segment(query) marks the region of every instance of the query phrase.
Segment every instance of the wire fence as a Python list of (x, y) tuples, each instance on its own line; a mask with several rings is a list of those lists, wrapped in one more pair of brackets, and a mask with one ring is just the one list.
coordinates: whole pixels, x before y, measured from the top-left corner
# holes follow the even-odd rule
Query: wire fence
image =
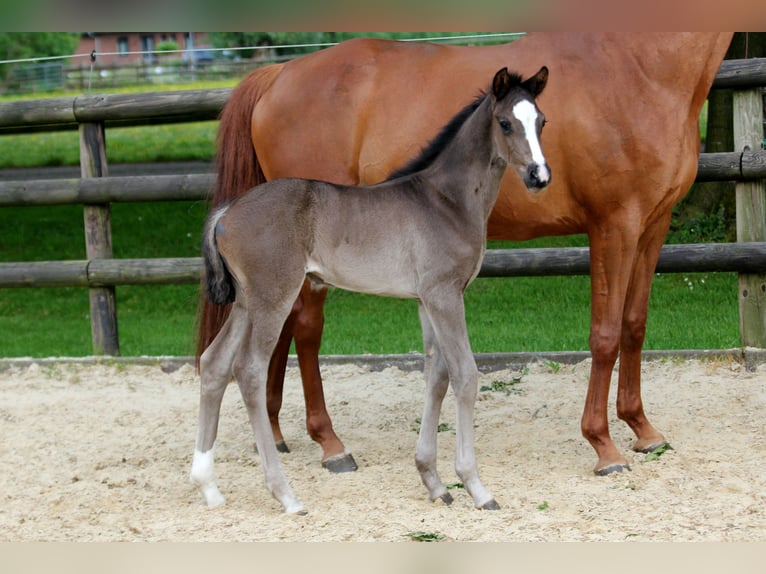
[[(337, 42), (312, 43), (216, 48), (211, 47), (167, 50), (149, 50), (122, 52), (96, 51), (61, 56), (0, 60), (0, 65), (13, 66), (0, 87), (0, 95), (37, 94), (54, 91), (90, 91), (142, 85), (173, 84), (240, 78), (255, 67), (291, 59), (308, 51), (316, 51), (336, 44)], [(399, 41), (446, 43), (444, 44), (481, 44), (512, 41), (525, 33), (487, 33), (423, 38), (406, 38)], [(116, 55), (139, 55), (143, 57), (141, 62), (128, 64), (102, 64), (100, 58)], [(254, 54), (247, 58), (241, 57), (243, 53)]]

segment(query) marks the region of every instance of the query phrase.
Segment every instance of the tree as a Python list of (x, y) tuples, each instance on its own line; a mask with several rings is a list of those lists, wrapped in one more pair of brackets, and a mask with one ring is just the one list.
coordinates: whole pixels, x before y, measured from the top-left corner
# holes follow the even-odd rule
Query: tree
[[(77, 47), (79, 37), (78, 33), (40, 32), (2, 32), (0, 36), (0, 60), (11, 60), (28, 58), (72, 55)], [(5, 79), (13, 66), (13, 64), (0, 65), (0, 79)]]
[[(325, 39), (327, 33), (319, 32), (224, 32), (220, 33), (210, 33), (209, 37), (213, 46), (219, 48), (263, 47), (267, 46), (276, 48), (276, 53), (280, 55), (291, 54), (302, 54), (317, 49), (307, 47), (277, 48), (281, 46), (297, 46), (322, 43), (334, 41)], [(244, 58), (250, 58), (257, 57), (258, 50), (240, 50), (240, 55)]]
[[(694, 235), (701, 232), (708, 235), (699, 239), (720, 241), (736, 239), (736, 218), (734, 182), (702, 182), (694, 185), (682, 203), (678, 206), (674, 220), (674, 229), (686, 228), (697, 230), (688, 234), (690, 239), (695, 239)], [(704, 151), (714, 153), (734, 151), (733, 134), (733, 90), (716, 89), (711, 91), (708, 99), (707, 122), (707, 131)], [(757, 57), (766, 57), (766, 33), (736, 33), (724, 59), (737, 59)]]

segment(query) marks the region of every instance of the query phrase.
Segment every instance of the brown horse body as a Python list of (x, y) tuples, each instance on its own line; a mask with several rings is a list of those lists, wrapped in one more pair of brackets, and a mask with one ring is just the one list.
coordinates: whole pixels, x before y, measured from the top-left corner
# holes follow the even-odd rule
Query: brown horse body
[[(619, 353), (620, 359), (617, 413), (638, 436), (633, 448), (643, 451), (665, 443), (665, 438), (647, 421), (641, 400), (640, 365), (650, 289), (655, 265), (670, 223), (672, 207), (685, 195), (695, 178), (699, 149), (698, 116), (732, 35), (712, 33), (604, 34), (538, 33), (504, 46), (460, 47), (356, 39), (290, 62), (255, 71), (234, 91), (222, 115), (219, 136), (219, 173), (214, 205), (243, 192), (261, 180), (287, 176), (321, 179), (338, 183), (367, 184), (380, 181), (423, 146), (495, 68), (509, 63), (526, 76), (547, 64), (552, 77), (539, 102), (550, 122), (546, 132), (546, 154), (554, 179), (544, 194), (532, 196), (517, 179), (506, 177), (488, 225), (489, 239), (523, 240), (539, 236), (587, 233), (591, 259), (591, 371), (581, 430), (599, 456), (594, 470), (599, 474), (625, 469), (627, 461), (609, 437), (607, 403), (612, 371)], [(343, 460), (344, 446), (335, 434), (325, 408), (318, 362), (324, 293), (304, 288), (284, 329), (270, 366), (269, 409), (276, 441), (282, 440), (277, 418), (289, 343), (294, 336), (304, 388), (309, 434), (323, 446), (323, 461)], [(222, 308), (203, 308), (199, 350), (204, 349), (221, 326)]]

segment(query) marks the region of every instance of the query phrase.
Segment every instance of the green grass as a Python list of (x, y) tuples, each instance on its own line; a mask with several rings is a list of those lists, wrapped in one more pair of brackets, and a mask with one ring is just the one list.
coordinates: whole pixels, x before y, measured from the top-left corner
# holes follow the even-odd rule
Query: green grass
[[(587, 350), (589, 323), (589, 280), (588, 276), (535, 278), (479, 278), (467, 289), (466, 302), (469, 333), (475, 352), (503, 352)], [(656, 277), (651, 301), (646, 349), (730, 348), (739, 346), (736, 274), (665, 274)], [(85, 288), (0, 289), (0, 356), (82, 356), (91, 354), (88, 294)], [(416, 302), (357, 294), (333, 289), (328, 294), (323, 354), (402, 353), (422, 350)], [(120, 286), (116, 287), (122, 355), (185, 355), (192, 354), (198, 293), (197, 285), (169, 286)], [(115, 257), (152, 257), (197, 256), (200, 230), (206, 207), (200, 202), (158, 203), (150, 204), (116, 204), (111, 207)], [(7, 208), (0, 210), (0, 257), (5, 261), (84, 259), (82, 212), (78, 206), (49, 207)], [(541, 246), (582, 244), (583, 237), (541, 239), (524, 245)]]
[[(562, 277), (478, 278), (468, 289), (466, 295), (466, 315), (473, 351), (478, 352), (587, 351), (590, 320), (590, 286), (588, 276)], [(739, 347), (736, 275), (731, 273), (711, 274), (661, 275), (654, 279), (645, 349), (718, 349)], [(412, 301), (397, 301), (332, 290), (327, 299), (323, 352), (329, 354), (378, 353), (404, 353), (422, 350), (416, 303)]]
[[(178, 124), (116, 128), (107, 129), (107, 159), (109, 163), (134, 163), (168, 161), (209, 160), (214, 156), (217, 121), (207, 121)], [(75, 165), (79, 165), (79, 137), (76, 130), (25, 134), (0, 135), (0, 168)], [(116, 93), (223, 88), (236, 86), (237, 78), (201, 84), (189, 83), (177, 85), (172, 84), (107, 90), (100, 90), (99, 93)], [(39, 96), (30, 95), (21, 97), (0, 97), (0, 103), (22, 99), (38, 99)], [(70, 97), (76, 94), (54, 93), (50, 97)]]
[[(133, 163), (175, 161), (210, 161), (215, 153), (215, 137), (218, 121), (205, 121), (170, 125), (115, 128), (107, 129), (107, 163)], [(76, 131), (6, 135), (0, 136), (0, 168), (79, 165), (79, 137)]]
[[(588, 350), (590, 278), (572, 277), (476, 279), (466, 293), (467, 323), (474, 351), (479, 352)], [(737, 288), (736, 274), (668, 274), (655, 277), (645, 349), (715, 349), (739, 347)], [(0, 356), (82, 356), (92, 354), (87, 288), (40, 288), (36, 289), (0, 289)], [(323, 354), (400, 353), (422, 350), (416, 303), (332, 290), (327, 297)], [(196, 285), (116, 287), (121, 351), (123, 355), (189, 355), (193, 349), (198, 290)], [(114, 257), (198, 257), (199, 236), (206, 209), (202, 202), (112, 205)], [(0, 261), (83, 259), (85, 255), (81, 206), (6, 208), (0, 210)], [(107, 130), (107, 155), (110, 163), (211, 159), (214, 152), (216, 121), (155, 127), (127, 128)], [(0, 136), (0, 168), (77, 164), (80, 156), (76, 132), (59, 133)], [(524, 247), (584, 245), (582, 235), (568, 238), (542, 239), (525, 243)], [(684, 240), (701, 240), (683, 235)]]

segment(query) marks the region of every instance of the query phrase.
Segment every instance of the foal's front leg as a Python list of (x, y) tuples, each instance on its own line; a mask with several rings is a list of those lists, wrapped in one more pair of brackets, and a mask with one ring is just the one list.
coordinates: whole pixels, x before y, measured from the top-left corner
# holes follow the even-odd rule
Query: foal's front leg
[[(462, 291), (448, 292), (442, 288), (436, 296), (422, 300), (429, 318), (449, 376), (449, 380), (455, 393), (457, 421), (456, 426), (457, 442), (455, 464), (455, 469), (465, 488), (473, 499), (476, 507), (490, 510), (500, 508), (491, 493), (483, 485), (479, 476), (474, 447), (474, 411), (478, 382), (478, 370), (471, 350), (467, 332)], [(438, 421), (430, 423), (438, 425)]]
[(427, 489), (431, 500), (440, 499), (447, 504), (451, 504), (453, 499), (440, 477), (437, 470), (437, 436), (440, 412), (449, 383), (449, 378), (445, 364), (429, 318), (421, 303), (419, 310), (423, 337), (424, 351), (424, 373), (426, 381), (426, 389), (423, 413), (416, 450), (415, 461), (423, 483)]

